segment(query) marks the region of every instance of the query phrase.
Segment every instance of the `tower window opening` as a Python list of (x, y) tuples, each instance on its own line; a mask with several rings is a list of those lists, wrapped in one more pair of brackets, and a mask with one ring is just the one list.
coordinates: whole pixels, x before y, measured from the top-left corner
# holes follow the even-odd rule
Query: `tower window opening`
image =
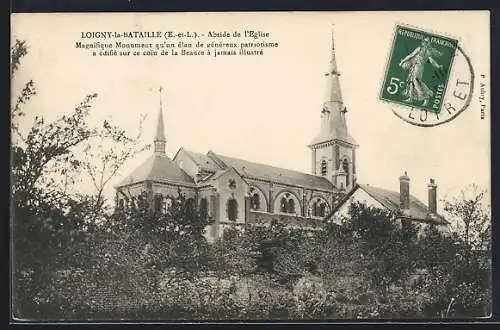
[(322, 160), (321, 163), (321, 176), (326, 176), (327, 174), (327, 164), (326, 160)]
[(347, 159), (344, 159), (342, 162), (342, 167), (344, 171), (346, 174), (346, 186), (349, 186), (350, 182), (350, 178), (349, 165)]

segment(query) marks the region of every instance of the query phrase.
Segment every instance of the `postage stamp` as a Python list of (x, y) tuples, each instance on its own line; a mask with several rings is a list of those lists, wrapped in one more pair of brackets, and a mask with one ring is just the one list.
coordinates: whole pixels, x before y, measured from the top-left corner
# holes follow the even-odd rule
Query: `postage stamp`
[(457, 48), (458, 40), (403, 26), (397, 25), (395, 31), (392, 48), (385, 74), (384, 82), (380, 96), (382, 100), (419, 109), (436, 113), (440, 112), (443, 105), (444, 96), (448, 83), (453, 62)]

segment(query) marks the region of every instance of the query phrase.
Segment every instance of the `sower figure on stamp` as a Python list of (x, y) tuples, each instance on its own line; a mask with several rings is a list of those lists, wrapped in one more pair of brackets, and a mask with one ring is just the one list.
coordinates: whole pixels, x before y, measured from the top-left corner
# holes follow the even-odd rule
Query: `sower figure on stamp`
[(403, 92), (403, 96), (407, 98), (403, 102), (422, 101), (424, 107), (428, 104), (429, 98), (433, 96), (433, 92), (425, 83), (422, 79), (425, 65), (428, 62), (437, 69), (442, 69), (443, 67), (434, 60), (432, 56), (442, 56), (441, 52), (431, 46), (428, 38), (424, 38), (421, 45), (413, 50), (412, 52), (400, 61), (399, 66), (405, 70), (410, 71), (406, 80), (406, 86)]

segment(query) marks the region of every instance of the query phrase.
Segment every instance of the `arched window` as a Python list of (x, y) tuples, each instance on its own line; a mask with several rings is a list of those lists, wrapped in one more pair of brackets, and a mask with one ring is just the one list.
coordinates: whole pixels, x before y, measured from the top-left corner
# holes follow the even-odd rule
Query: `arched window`
[(156, 194), (154, 198), (154, 211), (157, 215), (158, 214), (162, 213), (162, 195), (158, 194)]
[(344, 171), (346, 174), (346, 186), (349, 186), (350, 173), (349, 172), (349, 165), (347, 159), (344, 159), (342, 162), (342, 166)]
[(136, 211), (137, 209), (137, 205), (136, 198), (134, 197), (132, 197), (130, 201), (130, 208), (132, 211)]
[(287, 212), (287, 199), (284, 197), (282, 197), (280, 203), (280, 212), (285, 213)]
[(322, 160), (321, 163), (321, 176), (326, 176), (327, 174), (327, 164), (326, 160)]
[(202, 218), (202, 219), (206, 219), (208, 216), (208, 202), (206, 198), (202, 198), (200, 201), (200, 214)]
[(122, 211), (124, 210), (124, 200), (122, 199), (121, 198), (118, 202), (118, 209)]
[(312, 206), (312, 215), (314, 216), (318, 216), (318, 206), (319, 200), (318, 200), (314, 202)]
[(326, 208), (325, 203), (321, 203), (319, 206), (318, 211), (318, 216), (323, 217), (325, 216), (325, 212)]
[(300, 214), (301, 210), (301, 207), (300, 202), (296, 196), (289, 192), (286, 192), (282, 194), (284, 195), (279, 194), (279, 196), (283, 196), (281, 198), (276, 200), (275, 209), (278, 207), (277, 202), (279, 199), (279, 212), (281, 213), (294, 214)]
[(187, 198), (185, 202), (187, 206), (193, 208), (191, 207), (195, 206), (195, 200), (192, 198)]
[(312, 215), (316, 217), (324, 217), (326, 214), (327, 208), (327, 204), (322, 200), (318, 198), (314, 203), (312, 206)]
[(260, 197), (258, 193), (254, 193), (251, 198), (251, 209), (258, 210), (260, 209)]
[(237, 209), (238, 207), (236, 199), (232, 198), (231, 197), (228, 201), (227, 206), (227, 211), (228, 219), (231, 221), (236, 221), (237, 217), (238, 209)]
[(295, 204), (294, 200), (290, 198), (288, 201), (287, 206), (287, 213), (295, 213)]

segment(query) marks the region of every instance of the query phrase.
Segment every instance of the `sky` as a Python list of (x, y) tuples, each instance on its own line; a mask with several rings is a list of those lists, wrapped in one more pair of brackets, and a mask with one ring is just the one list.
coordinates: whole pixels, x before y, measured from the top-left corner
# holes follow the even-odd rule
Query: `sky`
[[(344, 102), (347, 107), (347, 122), (349, 130), (360, 146), (357, 151), (357, 168), (358, 182), (393, 190), (399, 190), (398, 178), (405, 170), (411, 179), (410, 192), (426, 203), (428, 179), (434, 178), (438, 186), (438, 198), (453, 196), (471, 182), (489, 190), (490, 185), (489, 56), (489, 15), (488, 11), (466, 12), (448, 12), (229, 13), (57, 14), (12, 14), (12, 39), (27, 40), (29, 51), (13, 81), (13, 97), (29, 78), (35, 81), (38, 93), (24, 108), (28, 114), (19, 125), (27, 130), (36, 114), (52, 119), (72, 110), (88, 93), (99, 93), (93, 104), (91, 121), (106, 119), (135, 135), (141, 113), (147, 116), (144, 126), (145, 141), (152, 144), (159, 108), (159, 86), (163, 86), (163, 107), (167, 140), (167, 154), (172, 158), (180, 147), (204, 153), (210, 150), (220, 154), (309, 173), (311, 169), (311, 155), (307, 146), (319, 131), (320, 117), (326, 86), (325, 73), (328, 68), (332, 28), (335, 36), (336, 56)], [(479, 88), (475, 89), (470, 107), (450, 123), (430, 128), (413, 126), (396, 117), (388, 104), (378, 100), (395, 26), (398, 22), (456, 37), (471, 60), (476, 74), (476, 87), (481, 82), (486, 84), (486, 119), (481, 119), (479, 105)], [(82, 32), (103, 31), (171, 31), (256, 31), (269, 32), (267, 40), (279, 43), (278, 48), (266, 48), (263, 56), (92, 56), (90, 51), (75, 48), (75, 42), (108, 41), (81, 38)], [(149, 156), (152, 151), (147, 151), (125, 164), (106, 191), (109, 197), (113, 192), (113, 187)]]

